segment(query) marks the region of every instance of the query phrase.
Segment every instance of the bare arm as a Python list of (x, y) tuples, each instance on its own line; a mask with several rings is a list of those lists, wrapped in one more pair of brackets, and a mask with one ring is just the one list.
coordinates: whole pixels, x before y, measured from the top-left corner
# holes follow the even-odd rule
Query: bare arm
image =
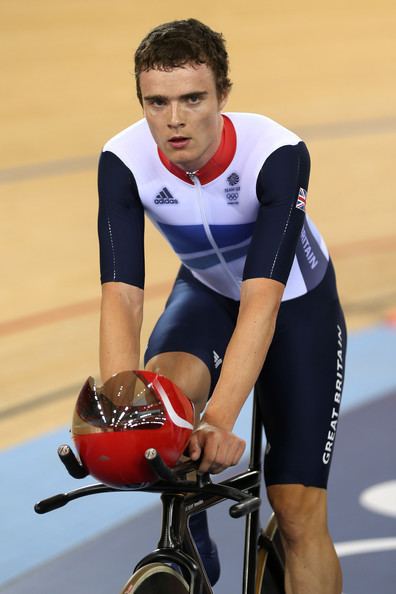
[(207, 423), (216, 420), (216, 424), (228, 430), (232, 429), (242, 407), (257, 379), (262, 367), (269, 347), (273, 337), (277, 315), (285, 285), (279, 282), (268, 279), (249, 279), (242, 283), (240, 310), (236, 326), (225, 354), (222, 370), (218, 383), (208, 406), (205, 416)]
[(138, 368), (140, 359), (140, 336), (143, 313), (143, 289), (121, 282), (109, 282), (102, 285), (101, 319), (100, 324), (100, 365), (102, 381), (104, 382), (117, 372)]
[(198, 459), (204, 449), (200, 471), (219, 472), (228, 466), (238, 462), (244, 450), (245, 445), (243, 441), (231, 433), (232, 429), (242, 407), (257, 379), (260, 372), (273, 337), (277, 315), (284, 288), (282, 283), (269, 279), (248, 279), (242, 283), (240, 310), (236, 326), (226, 351), (220, 377), (201, 423), (190, 442), (190, 454), (193, 459)]

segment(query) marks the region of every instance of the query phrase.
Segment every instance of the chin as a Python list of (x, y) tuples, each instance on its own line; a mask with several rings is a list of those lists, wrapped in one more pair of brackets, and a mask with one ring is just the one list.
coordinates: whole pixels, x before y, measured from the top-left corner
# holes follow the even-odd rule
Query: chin
[(190, 171), (192, 169), (190, 164), (194, 161), (186, 155), (182, 155), (181, 153), (177, 152), (175, 155), (175, 153), (171, 155), (170, 154), (166, 155), (172, 163), (173, 163), (179, 167), (186, 171)]

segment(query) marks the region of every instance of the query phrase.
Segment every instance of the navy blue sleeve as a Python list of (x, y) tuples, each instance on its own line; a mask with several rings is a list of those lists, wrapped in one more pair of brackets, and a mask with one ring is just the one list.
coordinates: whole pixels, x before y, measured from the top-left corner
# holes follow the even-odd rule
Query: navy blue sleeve
[(256, 187), (260, 207), (246, 261), (244, 271), (243, 280), (251, 278), (270, 278), (286, 284), (294, 258), (297, 244), (305, 218), (305, 200), (309, 182), (310, 162), (309, 154), (305, 144), (301, 142), (296, 145), (283, 146), (272, 153), (265, 162), (259, 174)]
[(101, 283), (118, 281), (144, 288), (144, 210), (140, 200), (136, 183), (132, 173), (120, 159), (113, 153), (107, 151), (102, 153), (99, 162), (98, 181), (99, 203), (98, 228), (100, 255)]

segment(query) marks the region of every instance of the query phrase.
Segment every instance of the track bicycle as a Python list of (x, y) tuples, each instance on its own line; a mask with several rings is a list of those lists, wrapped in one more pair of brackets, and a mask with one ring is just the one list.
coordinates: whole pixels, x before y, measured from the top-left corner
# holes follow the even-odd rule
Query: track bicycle
[[(259, 509), (261, 504), (260, 495), (262, 448), (262, 424), (258, 408), (258, 400), (256, 387), (253, 404), (250, 454), (248, 470), (218, 483), (213, 483), (209, 475), (195, 473), (194, 481), (188, 478), (197, 467), (197, 462), (188, 461), (179, 463), (173, 470), (165, 464), (155, 449), (146, 449), (145, 458), (159, 480), (152, 483), (138, 486), (135, 490), (160, 493), (162, 505), (162, 524), (157, 548), (142, 559), (136, 567), (119, 594), (214, 594), (188, 526), (189, 517), (225, 500), (230, 500), (234, 502), (229, 511), (231, 518), (245, 517), (244, 559), (241, 594), (284, 594), (284, 553), (275, 516), (271, 516), (265, 529), (260, 529)], [(34, 508), (37, 513), (43, 514), (61, 507), (73, 500), (90, 495), (123, 490), (97, 483), (65, 493), (58, 494), (37, 503)], [(75, 478), (84, 478), (88, 473), (67, 444), (58, 447), (58, 455), (68, 471)]]

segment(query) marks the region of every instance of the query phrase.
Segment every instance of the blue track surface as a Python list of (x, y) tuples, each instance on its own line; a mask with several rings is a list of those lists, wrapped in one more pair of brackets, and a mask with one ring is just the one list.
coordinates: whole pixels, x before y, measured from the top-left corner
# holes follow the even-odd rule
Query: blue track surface
[[(59, 444), (71, 441), (66, 427), (8, 450), (4, 450), (0, 455), (0, 470), (4, 487), (0, 498), (2, 514), (1, 524), (0, 579), (1, 591), (11, 592), (7, 583), (18, 583), (18, 576), (99, 537), (117, 525), (122, 525), (138, 516), (143, 517), (159, 499), (156, 495), (137, 493), (108, 494), (81, 500), (46, 516), (38, 516), (33, 511), (33, 502), (58, 492), (72, 489), (93, 481), (89, 480), (76, 482), (68, 476), (57, 458), (56, 449)], [(380, 326), (351, 334), (348, 345), (347, 370), (343, 403), (343, 413), (349, 413), (396, 389), (396, 331), (390, 327)], [(240, 415), (235, 432), (248, 440), (250, 429), (250, 408), (248, 404)], [(354, 440), (361, 440), (363, 435), (355, 435)]]

